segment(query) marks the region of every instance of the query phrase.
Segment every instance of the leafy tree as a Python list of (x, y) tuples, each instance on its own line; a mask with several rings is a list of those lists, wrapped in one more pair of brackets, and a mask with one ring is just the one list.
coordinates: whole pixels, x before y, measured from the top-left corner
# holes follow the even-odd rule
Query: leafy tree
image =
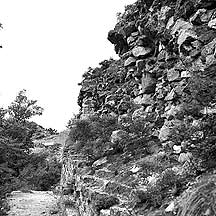
[(36, 115), (42, 115), (43, 109), (43, 108), (37, 105), (37, 100), (31, 100), (27, 98), (26, 94), (26, 90), (24, 89), (25, 90), (21, 90), (16, 97), (15, 101), (11, 103), (12, 104), (8, 107), (8, 111), (10, 115), (15, 121), (20, 122), (24, 122), (32, 117)]
[(6, 109), (0, 107), (0, 215), (2, 215), (2, 203), (2, 199), (6, 194), (15, 189), (17, 189), (15, 184), (17, 178), (28, 163), (30, 158), (29, 150), (33, 143), (31, 139), (32, 136), (35, 131), (35, 129), (32, 125), (28, 120), (33, 116), (42, 114), (43, 109), (35, 103), (38, 101), (34, 100), (30, 100), (26, 95), (26, 90), (21, 90), (18, 94), (14, 102)]

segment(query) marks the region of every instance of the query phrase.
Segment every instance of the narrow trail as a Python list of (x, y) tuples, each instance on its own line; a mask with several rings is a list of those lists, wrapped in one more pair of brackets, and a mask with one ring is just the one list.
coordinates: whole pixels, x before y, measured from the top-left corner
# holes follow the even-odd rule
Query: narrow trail
[(52, 192), (48, 191), (32, 191), (28, 192), (14, 191), (8, 199), (10, 210), (8, 213), (9, 216), (50, 216), (48, 215), (60, 216), (60, 213), (58, 212), (57, 205), (57, 199), (53, 194)]

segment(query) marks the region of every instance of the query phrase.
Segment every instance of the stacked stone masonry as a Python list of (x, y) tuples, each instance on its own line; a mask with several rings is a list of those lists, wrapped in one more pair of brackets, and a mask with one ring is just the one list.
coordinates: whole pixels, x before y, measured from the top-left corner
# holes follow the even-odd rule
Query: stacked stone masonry
[[(173, 146), (169, 138), (171, 129), (183, 121), (176, 116), (181, 110), (188, 82), (192, 75), (198, 71), (206, 77), (213, 77), (216, 69), (216, 2), (212, 0), (167, 0), (163, 1), (155, 0), (140, 0), (127, 8), (127, 12), (120, 17), (115, 28), (108, 33), (108, 39), (114, 46), (116, 52), (120, 57), (119, 61), (111, 59), (101, 62), (99, 68), (88, 70), (83, 76), (78, 102), (81, 108), (80, 119), (86, 119), (90, 116), (96, 114), (101, 116), (107, 114), (114, 116), (121, 120), (131, 116), (132, 120), (137, 118), (144, 119), (148, 113), (154, 113), (156, 119), (162, 119), (161, 123), (153, 130), (152, 135), (156, 141), (151, 142), (151, 148), (147, 147), (146, 143), (136, 144), (122, 154), (120, 153), (106, 156), (101, 158), (89, 165), (87, 159), (82, 155), (77, 155), (65, 147), (64, 154), (61, 185), (63, 189), (62, 196), (66, 216), (70, 216), (70, 208), (75, 206), (79, 211), (81, 216), (119, 216), (142, 215), (150, 216), (177, 215), (181, 216), (192, 215), (214, 215), (216, 208), (212, 206), (201, 209), (197, 207), (189, 209), (194, 197), (188, 198), (188, 209), (179, 211), (175, 210), (180, 206), (175, 190), (169, 192), (169, 198), (163, 198), (163, 204), (145, 202), (145, 191), (148, 184), (155, 184), (169, 172), (174, 173), (173, 175), (184, 175), (183, 168), (191, 157), (190, 152), (182, 152), (183, 146)], [(143, 172), (144, 167), (166, 159), (166, 148), (172, 148), (176, 159), (176, 165), (158, 173), (151, 171)], [(204, 186), (198, 186), (208, 192), (207, 185), (215, 190), (215, 177), (201, 182)], [(201, 113), (216, 113), (216, 106), (207, 107)], [(123, 139), (119, 133), (113, 132), (114, 139)], [(192, 187), (192, 194), (199, 193)], [(216, 198), (212, 191), (212, 199)]]

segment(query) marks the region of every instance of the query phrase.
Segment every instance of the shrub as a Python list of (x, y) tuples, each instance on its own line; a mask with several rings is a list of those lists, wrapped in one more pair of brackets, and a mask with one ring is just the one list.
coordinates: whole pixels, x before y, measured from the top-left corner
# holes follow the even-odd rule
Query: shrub
[(69, 136), (72, 142), (70, 143), (74, 146), (69, 147), (74, 149), (74, 151), (78, 153), (82, 153), (90, 158), (95, 159), (103, 156), (104, 151), (110, 141), (110, 138), (112, 131), (116, 130), (118, 127), (117, 123), (117, 119), (114, 117), (108, 115), (106, 116), (100, 117), (96, 116), (89, 118), (91, 119), (83, 120), (77, 119), (74, 123), (71, 129)]
[(180, 195), (178, 194), (183, 191), (183, 189), (187, 183), (188, 181), (187, 176), (177, 174), (172, 168), (169, 168), (165, 170), (157, 177), (156, 178), (155, 182), (156, 183), (147, 185), (147, 186), (146, 190), (141, 190), (137, 191), (137, 195), (139, 199), (139, 202), (137, 203), (137, 207), (145, 204), (146, 208), (151, 208), (149, 207), (157, 208), (161, 206), (165, 201), (174, 196)]
[(215, 175), (205, 175), (201, 177), (203, 178), (198, 179), (197, 178), (195, 182), (193, 182), (193, 186), (191, 187), (187, 190), (179, 197), (178, 202), (178, 210), (177, 214), (178, 216), (199, 215), (215, 215), (215, 211), (214, 213), (215, 207), (215, 179), (216, 181)]
[(18, 179), (19, 183), (17, 186), (21, 188), (26, 187), (26, 184), (29, 189), (40, 190), (49, 190), (54, 186), (60, 181), (61, 173), (61, 165), (54, 156), (51, 160), (47, 160), (47, 154), (43, 154), (37, 155), (39, 154), (33, 154), (29, 160), (29, 162), (28, 166), (25, 166), (25, 167), (20, 174)]
[(200, 113), (203, 108), (208, 107), (212, 104), (216, 102), (216, 87), (215, 89), (216, 83), (216, 77), (206, 76), (202, 75), (202, 74), (198, 72), (190, 78), (188, 82), (187, 86), (184, 91), (185, 91), (184, 97), (182, 97), (183, 107), (183, 111), (185, 115), (191, 115), (195, 117), (201, 117)]
[[(191, 122), (184, 122), (181, 124), (173, 128), (170, 136), (170, 140), (174, 142), (177, 145), (181, 145), (181, 143), (185, 143), (184, 149), (185, 151), (189, 151), (193, 154), (194, 162), (192, 161), (194, 168), (199, 170), (203, 168), (207, 169), (214, 168), (216, 165), (216, 114), (208, 114), (201, 118), (199, 127), (194, 126)], [(199, 164), (198, 161), (202, 161)]]

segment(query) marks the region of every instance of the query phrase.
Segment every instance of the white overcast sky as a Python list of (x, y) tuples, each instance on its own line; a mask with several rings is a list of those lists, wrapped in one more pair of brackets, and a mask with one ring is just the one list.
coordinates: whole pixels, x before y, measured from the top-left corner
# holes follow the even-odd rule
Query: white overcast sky
[(78, 113), (77, 96), (78, 98), (79, 88), (77, 84), (81, 81), (81, 76), (89, 66), (94, 67), (101, 61), (110, 57), (116, 58), (114, 51), (113, 45), (106, 40), (108, 31), (112, 29), (116, 23), (116, 12), (123, 12), (125, 5), (135, 2), (135, 0), (84, 0), (80, 1), (76, 0), (0, 0), (0, 21), (3, 25), (4, 29), (0, 31), (0, 43), (4, 46), (0, 51), (0, 75), (1, 79), (0, 88), (0, 106), (7, 106), (15, 97), (20, 90), (26, 89), (29, 98), (38, 100), (38, 104), (45, 109), (44, 114), (35, 120), (44, 127), (51, 127), (60, 130), (64, 129), (68, 120), (72, 117), (73, 113)]

